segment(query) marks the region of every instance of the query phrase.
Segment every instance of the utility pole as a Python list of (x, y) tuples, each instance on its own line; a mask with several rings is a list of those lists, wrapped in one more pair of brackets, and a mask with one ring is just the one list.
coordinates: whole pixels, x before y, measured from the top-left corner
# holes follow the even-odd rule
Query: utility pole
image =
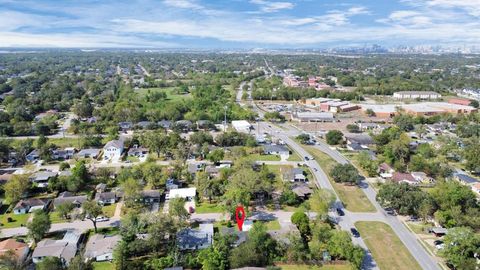
[(226, 115), (228, 107), (226, 106), (224, 106), (224, 113), (225, 111), (224, 116), (224, 132), (226, 132), (227, 119), (227, 115)]

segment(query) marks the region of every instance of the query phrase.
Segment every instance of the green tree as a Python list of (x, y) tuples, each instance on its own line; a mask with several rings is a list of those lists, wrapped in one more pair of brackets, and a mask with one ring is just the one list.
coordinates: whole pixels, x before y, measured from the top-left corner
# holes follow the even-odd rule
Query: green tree
[(474, 232), (471, 228), (463, 227), (458, 227), (450, 229), (444, 239), (444, 249), (440, 252), (445, 259), (452, 265), (457, 269), (475, 269), (478, 264), (475, 257), (480, 251), (480, 236)]
[(43, 259), (43, 260), (35, 265), (36, 266), (36, 270), (62, 270), (64, 269), (62, 261), (57, 257), (52, 257), (48, 256), (44, 258)]
[(299, 135), (295, 138), (302, 144), (307, 144), (310, 140), (310, 136), (307, 134), (303, 133)]
[(187, 210), (185, 208), (185, 204), (186, 202), (184, 198), (174, 198), (170, 200), (169, 205), (169, 213), (170, 215), (178, 218), (181, 220), (185, 220), (188, 218), (189, 214)]
[(27, 267), (26, 263), (18, 257), (14, 250), (9, 250), (0, 255), (0, 269), (5, 270), (25, 270)]
[(92, 264), (91, 261), (86, 261), (84, 257), (81, 255), (77, 255), (71, 260), (68, 266), (67, 270), (92, 270), (94, 269)]
[(214, 163), (218, 163), (220, 161), (224, 158), (224, 153), (223, 149), (219, 148), (216, 149), (212, 151), (207, 155), (207, 159)]
[(34, 212), (32, 220), (27, 224), (28, 234), (35, 242), (39, 242), (50, 229), (51, 225), (51, 223), (49, 215), (41, 210), (38, 210)]
[(349, 132), (352, 133), (359, 133), (360, 131), (360, 129), (358, 125), (354, 124), (348, 124), (346, 127)]
[(336, 198), (335, 194), (331, 191), (326, 189), (317, 189), (310, 197), (309, 201), (311, 210), (317, 213), (318, 218), (324, 218), (328, 215), (328, 211), (334, 203), (336, 199)]
[(355, 167), (351, 164), (336, 164), (332, 169), (330, 172), (331, 177), (333, 178), (335, 182), (343, 183), (356, 184), (359, 180), (359, 176), (358, 172)]
[(18, 202), (24, 194), (29, 188), (31, 184), (28, 178), (28, 175), (14, 175), (4, 186), (5, 198), (9, 203), (14, 204)]
[(84, 217), (90, 220), (93, 224), (95, 233), (97, 233), (97, 218), (103, 214), (102, 208), (98, 205), (96, 201), (90, 200), (86, 201), (82, 204), (82, 205)]
[(330, 145), (336, 145), (340, 144), (343, 140), (343, 134), (341, 131), (337, 130), (330, 130), (326, 135), (326, 142)]
[(377, 171), (378, 165), (376, 161), (372, 159), (372, 158), (368, 152), (369, 151), (361, 151), (357, 157), (358, 162), (360, 167), (367, 172), (369, 177), (372, 177), (377, 175)]
[(75, 207), (72, 202), (66, 202), (61, 204), (57, 206), (56, 207), (56, 211), (57, 211), (59, 216), (63, 217), (64, 219), (68, 219), (70, 213)]
[(301, 235), (305, 242), (307, 242), (311, 235), (310, 230), (309, 219), (307, 215), (303, 212), (295, 212), (291, 217), (291, 222), (297, 227), (300, 232)]
[(387, 183), (382, 185), (379, 190), (376, 197), (377, 201), (384, 207), (389, 207), (395, 209), (399, 214), (404, 215), (411, 215), (418, 216), (422, 204), (428, 200), (428, 194), (423, 191), (419, 188), (415, 186), (412, 186), (406, 183), (397, 183), (393, 182), (391, 183)]

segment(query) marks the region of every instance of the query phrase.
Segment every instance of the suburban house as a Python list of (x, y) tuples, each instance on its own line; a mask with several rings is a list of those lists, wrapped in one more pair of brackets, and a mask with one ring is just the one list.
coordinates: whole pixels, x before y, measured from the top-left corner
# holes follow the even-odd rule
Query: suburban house
[(284, 181), (297, 182), (306, 182), (307, 180), (306, 176), (304, 172), (301, 168), (293, 168), (284, 173), (283, 176)]
[(193, 201), (196, 195), (196, 188), (192, 187), (194, 188), (187, 188), (171, 189), (167, 195), (166, 194), (166, 199), (179, 198), (183, 198), (187, 201)]
[(0, 242), (0, 256), (6, 255), (8, 251), (13, 251), (14, 253), (17, 257), (20, 262), (22, 262), (26, 259), (29, 252), (29, 247), (26, 243), (20, 242), (12, 238), (11, 238)]
[(282, 145), (273, 144), (269, 145), (264, 145), (263, 148), (264, 151), (263, 151), (265, 155), (273, 155), (288, 156), (290, 153), (290, 151), (286, 146)]
[(162, 128), (168, 130), (170, 130), (172, 126), (172, 122), (168, 120), (162, 120), (158, 122), (157, 121), (157, 125)]
[(86, 245), (85, 250), (84, 257), (89, 260), (100, 261), (109, 261), (113, 259), (113, 251), (118, 243), (121, 239), (120, 235), (109, 236), (98, 234), (94, 234), (96, 235), (91, 236), (88, 241)]
[(423, 172), (411, 172), (411, 174), (414, 178), (414, 179), (420, 183), (428, 184), (433, 182), (434, 180), (425, 173)]
[(147, 148), (142, 147), (138, 147), (138, 145), (135, 145), (135, 146), (129, 149), (128, 152), (128, 156), (143, 157), (149, 153), (149, 149)]
[(48, 186), (48, 181), (52, 178), (56, 177), (57, 175), (57, 173), (56, 172), (48, 171), (40, 171), (33, 174), (29, 177), (30, 181), (36, 184), (37, 184), (38, 187), (43, 188)]
[(121, 156), (124, 149), (124, 142), (121, 140), (113, 140), (111, 141), (110, 141), (104, 146), (103, 151), (103, 159), (106, 160), (119, 160)]
[(135, 124), (135, 126), (136, 128), (147, 129), (154, 127), (155, 123), (150, 121), (141, 121)]
[(247, 241), (247, 233), (244, 231), (240, 231), (236, 228), (232, 227), (231, 228), (227, 227), (221, 227), (220, 234), (226, 236), (226, 235), (230, 236), (230, 235), (234, 236), (234, 241), (232, 245), (235, 247), (237, 247), (241, 244)]
[(480, 195), (480, 182), (478, 183), (476, 183), (472, 185), (471, 186), (472, 191), (476, 193), (478, 195)]
[(195, 250), (204, 249), (210, 247), (213, 243), (214, 229), (213, 224), (210, 223), (206, 224), (200, 224), (198, 228), (194, 229), (190, 228), (187, 228), (181, 231), (177, 234), (178, 246), (180, 250)]
[(91, 148), (87, 148), (89, 149), (83, 149), (79, 151), (76, 155), (77, 157), (82, 158), (96, 158), (99, 156), (101, 149)]
[(175, 128), (177, 128), (177, 129), (185, 132), (191, 130), (193, 123), (191, 121), (187, 120), (180, 120), (175, 122)]
[(455, 175), (454, 173), (454, 178), (461, 183), (465, 185), (472, 185), (480, 182), (477, 179), (465, 174), (460, 173), (456, 173)]
[(368, 147), (362, 145), (355, 142), (351, 143), (348, 143), (346, 146), (347, 149), (351, 151), (357, 151), (368, 150)]
[(38, 160), (40, 156), (39, 151), (35, 149), (36, 150), (31, 151), (30, 153), (26, 155), (25, 159), (30, 162), (33, 162)]
[(144, 204), (151, 204), (159, 202), (160, 200), (161, 195), (159, 190), (143, 190), (141, 193), (141, 198)]
[(355, 144), (359, 145), (363, 148), (368, 149), (369, 146), (375, 144), (373, 138), (367, 134), (348, 134), (350, 135), (346, 135), (345, 138), (348, 146), (350, 144)]
[(206, 164), (206, 162), (190, 162), (192, 163), (188, 163), (188, 167), (187, 168), (188, 172), (192, 174), (196, 174), (199, 171), (203, 170), (203, 169)]
[(60, 240), (45, 239), (40, 241), (37, 245), (32, 255), (32, 259), (35, 264), (41, 261), (46, 257), (55, 257), (60, 258), (64, 265), (68, 265), (71, 260), (75, 257), (78, 247), (80, 240), (81, 235), (71, 229), (65, 233), (64, 237)]
[(50, 200), (46, 199), (30, 198), (29, 199), (21, 200), (15, 205), (14, 210), (14, 214), (23, 214), (30, 213), (36, 210), (45, 210), (50, 203)]
[(303, 183), (294, 183), (291, 188), (292, 192), (296, 194), (299, 198), (303, 200), (307, 200), (309, 197), (313, 192), (313, 191), (307, 184)]
[(212, 165), (209, 165), (205, 167), (205, 171), (210, 177), (214, 178), (218, 176), (220, 171), (220, 168)]
[(61, 159), (65, 160), (73, 158), (75, 154), (76, 150), (74, 147), (67, 147), (69, 148), (61, 149), (55, 149), (51, 150), (51, 155), (52, 159), (56, 160)]
[(133, 127), (133, 123), (131, 122), (119, 122), (118, 124), (120, 128), (124, 131), (131, 130)]
[(107, 187), (108, 186), (104, 183), (100, 183), (96, 185), (95, 189), (97, 193), (100, 193), (105, 192), (105, 191)]
[(96, 200), (98, 204), (103, 205), (110, 205), (116, 203), (117, 197), (115, 192), (102, 192), (100, 193), (96, 193), (95, 198), (95, 202)]
[(74, 195), (73, 193), (66, 191), (61, 193), (60, 193), (58, 197), (54, 199), (54, 206), (56, 207), (61, 204), (63, 204), (69, 202), (73, 203), (74, 206), (78, 208), (83, 204), (83, 202), (87, 201), (87, 195)]
[(394, 175), (393, 174), (395, 171), (391, 166), (386, 163), (383, 163), (379, 165), (378, 172), (382, 178), (390, 178)]
[(408, 173), (394, 172), (392, 176), (392, 181), (399, 183), (406, 183), (412, 185), (416, 185), (420, 182), (416, 180), (411, 173)]
[(181, 183), (176, 180), (172, 178), (168, 178), (170, 179), (167, 179), (166, 184), (166, 190), (168, 190), (177, 189), (181, 187)]

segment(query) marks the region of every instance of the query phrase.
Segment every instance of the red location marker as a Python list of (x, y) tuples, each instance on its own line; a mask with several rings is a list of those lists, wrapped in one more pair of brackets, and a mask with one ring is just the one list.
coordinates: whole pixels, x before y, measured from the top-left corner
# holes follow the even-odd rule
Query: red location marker
[(239, 231), (242, 231), (242, 227), (245, 219), (245, 212), (243, 206), (237, 206), (235, 216), (236, 216), (236, 220)]

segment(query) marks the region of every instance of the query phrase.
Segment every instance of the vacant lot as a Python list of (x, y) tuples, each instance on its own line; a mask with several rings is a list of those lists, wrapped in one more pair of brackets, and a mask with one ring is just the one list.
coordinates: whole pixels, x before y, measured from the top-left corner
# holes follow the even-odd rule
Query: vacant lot
[[(347, 210), (354, 212), (375, 212), (375, 208), (370, 202), (364, 193), (359, 187), (355, 186), (350, 186), (342, 184), (335, 183), (329, 176), (329, 179), (340, 199), (343, 203)], [(316, 160), (328, 176), (331, 169), (337, 162), (330, 158), (329, 156), (312, 146), (308, 146), (302, 145)]]
[(393, 231), (390, 226), (382, 222), (362, 222), (364, 221), (355, 223), (356, 228), (358, 229), (367, 246), (371, 252), (376, 262), (380, 269), (412, 270), (416, 269), (420, 270), (421, 268), (413, 257)]
[(137, 93), (141, 96), (144, 97), (148, 95), (148, 94), (152, 94), (158, 92), (163, 92), (166, 94), (166, 98), (169, 100), (177, 100), (189, 98), (191, 97), (190, 94), (185, 94), (179, 93), (179, 88), (177, 87), (165, 87), (163, 88), (144, 88), (136, 90), (134, 91)]

